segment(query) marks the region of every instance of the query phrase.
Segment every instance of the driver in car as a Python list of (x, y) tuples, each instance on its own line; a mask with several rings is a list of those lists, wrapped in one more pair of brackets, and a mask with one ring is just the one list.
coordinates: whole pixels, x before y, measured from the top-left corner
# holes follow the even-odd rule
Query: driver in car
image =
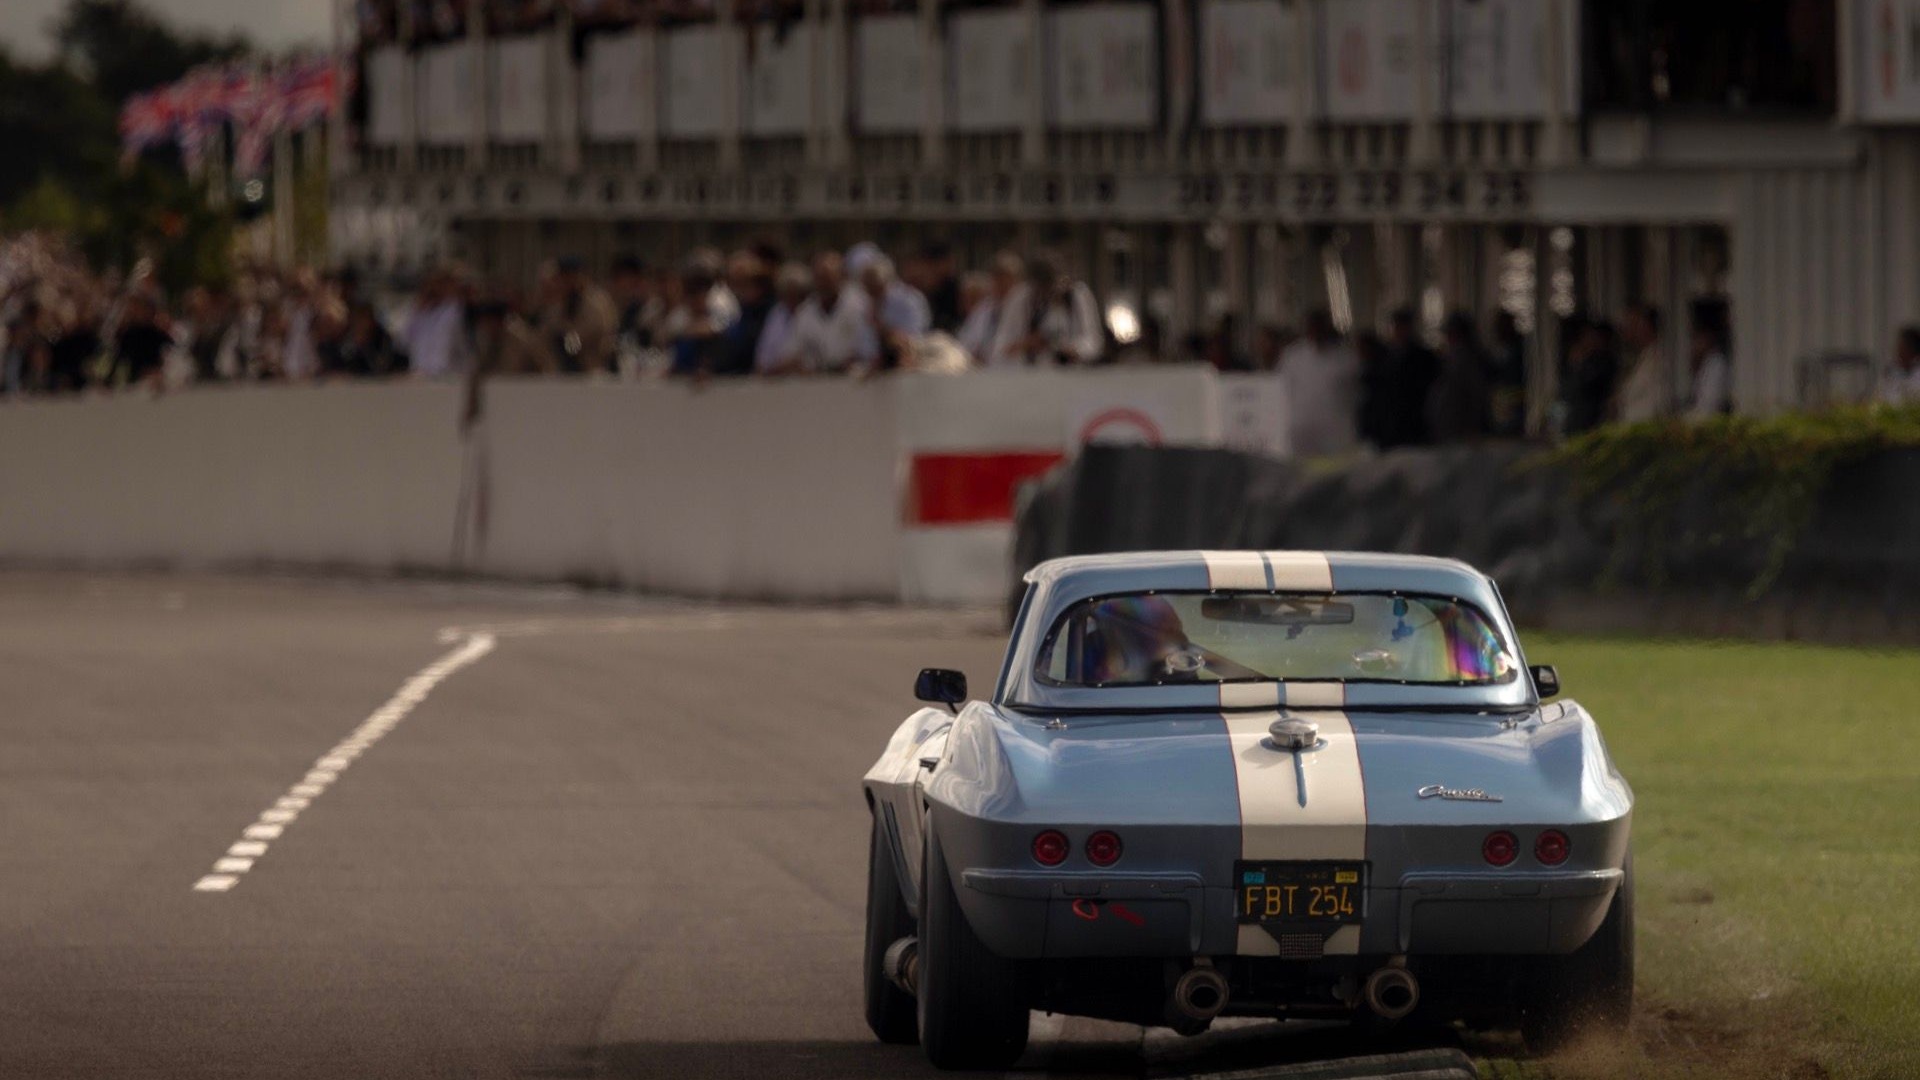
[(1131, 684), (1173, 680), (1190, 681), (1197, 679), (1202, 665), (1185, 632), (1180, 616), (1172, 605), (1162, 597), (1142, 595), (1115, 598), (1095, 604), (1089, 611), (1080, 668), (1085, 682)]

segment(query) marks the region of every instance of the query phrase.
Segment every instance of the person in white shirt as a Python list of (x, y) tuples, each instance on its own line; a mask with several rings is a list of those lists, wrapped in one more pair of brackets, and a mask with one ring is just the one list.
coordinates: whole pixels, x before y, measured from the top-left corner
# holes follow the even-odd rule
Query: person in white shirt
[(1319, 308), (1307, 315), (1304, 335), (1283, 351), (1278, 375), (1284, 396), (1292, 452), (1299, 457), (1328, 456), (1352, 452), (1359, 444), (1357, 424), (1361, 368), (1356, 354), (1337, 332), (1328, 311)]
[(955, 336), (962, 348), (980, 365), (990, 362), (992, 350), (1006, 303), (1025, 277), (1025, 265), (1020, 256), (1010, 251), (1003, 251), (994, 257), (986, 291), (966, 307), (963, 321)]
[(814, 292), (796, 310), (783, 358), (783, 368), (806, 373), (838, 373), (846, 371), (856, 363), (868, 331), (866, 301), (860, 290), (848, 286), (844, 277), (844, 262), (838, 253), (826, 252), (814, 258)]
[(1661, 314), (1658, 308), (1642, 304), (1629, 309), (1622, 318), (1622, 337), (1633, 357), (1630, 368), (1622, 380), (1618, 394), (1618, 419), (1624, 423), (1637, 423), (1671, 416), (1674, 410), (1672, 377), (1665, 352), (1660, 343)]
[(866, 370), (893, 370), (910, 361), (914, 342), (931, 329), (931, 311), (924, 294), (898, 278), (893, 263), (882, 254), (864, 261), (858, 276), (860, 289), (866, 301), (868, 326), (859, 350), (858, 363)]
[(1920, 325), (1902, 327), (1897, 336), (1894, 362), (1881, 376), (1877, 397), (1889, 405), (1920, 405)]
[(957, 292), (960, 322), (953, 331), (954, 343), (969, 354), (970, 359), (975, 355), (965, 337), (970, 319), (974, 313), (991, 306), (993, 299), (992, 275), (981, 271), (970, 271), (960, 276)]
[(1694, 327), (1691, 345), (1692, 377), (1686, 416), (1696, 420), (1729, 414), (1732, 410), (1731, 367), (1722, 332), (1713, 325), (1702, 323)]
[(423, 283), (413, 312), (407, 321), (402, 335), (410, 359), (409, 370), (417, 376), (440, 378), (464, 373), (468, 369), (470, 352), (465, 325), (465, 308), (456, 277), (450, 270), (435, 270)]
[(812, 283), (809, 269), (797, 262), (789, 262), (780, 267), (775, 277), (775, 304), (768, 313), (759, 338), (755, 344), (754, 373), (761, 375), (783, 374), (789, 371), (787, 347), (792, 337), (798, 311), (808, 298)]
[(1046, 364), (1075, 365), (1099, 362), (1104, 351), (1105, 337), (1098, 306), (1088, 286), (1065, 275), (1056, 260), (1049, 256), (1039, 256), (1027, 263), (1027, 282), (1007, 297), (987, 363), (995, 367)]
[(321, 366), (316, 342), (315, 323), (322, 300), (319, 287), (310, 272), (303, 270), (294, 278), (287, 303), (287, 331), (281, 362), (285, 377), (292, 380), (305, 380), (319, 374)]

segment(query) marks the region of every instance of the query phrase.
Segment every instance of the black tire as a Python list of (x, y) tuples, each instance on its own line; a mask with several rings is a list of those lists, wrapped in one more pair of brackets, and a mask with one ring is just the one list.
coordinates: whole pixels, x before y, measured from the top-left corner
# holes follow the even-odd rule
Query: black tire
[(886, 950), (898, 939), (915, 934), (915, 921), (904, 901), (889, 840), (876, 808), (871, 831), (864, 963), (866, 1020), (873, 1033), (883, 1044), (910, 1045), (918, 1041), (918, 1020), (914, 998), (896, 987), (883, 971)]
[(1582, 1035), (1621, 1036), (1630, 1028), (1634, 995), (1635, 955), (1633, 859), (1630, 851), (1624, 865), (1624, 876), (1602, 924), (1585, 945), (1571, 955), (1541, 960), (1522, 1018), (1522, 1032), (1530, 1049), (1537, 1053), (1555, 1053)]
[(930, 831), (922, 876), (918, 990), (918, 1012), (921, 1041), (929, 1061), (940, 1069), (1005, 1069), (1019, 1059), (1027, 1044), (1029, 1011), (1019, 986), (1015, 965), (991, 952), (973, 933), (961, 909), (936, 835)]

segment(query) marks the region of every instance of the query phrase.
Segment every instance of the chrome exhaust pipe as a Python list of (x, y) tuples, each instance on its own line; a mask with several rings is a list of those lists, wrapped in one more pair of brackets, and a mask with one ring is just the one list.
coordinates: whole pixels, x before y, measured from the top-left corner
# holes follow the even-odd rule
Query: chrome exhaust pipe
[(1403, 967), (1390, 965), (1377, 970), (1368, 977), (1363, 987), (1363, 998), (1367, 1006), (1373, 1013), (1386, 1020), (1399, 1020), (1412, 1013), (1419, 1003), (1420, 991), (1418, 982), (1412, 974)]
[(1228, 1004), (1229, 988), (1225, 979), (1210, 966), (1195, 966), (1182, 973), (1176, 981), (1168, 1000), (1166, 1010), (1169, 1027), (1182, 1034), (1197, 1034), (1206, 1029)]
[(909, 936), (897, 940), (889, 946), (883, 956), (882, 970), (885, 977), (897, 988), (908, 995), (917, 995), (918, 960), (917, 955), (917, 937)]

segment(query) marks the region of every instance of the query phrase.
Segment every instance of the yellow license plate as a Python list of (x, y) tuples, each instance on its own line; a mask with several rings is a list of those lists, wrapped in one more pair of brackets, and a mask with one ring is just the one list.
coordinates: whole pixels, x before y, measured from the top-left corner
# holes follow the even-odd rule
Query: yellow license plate
[(1365, 864), (1359, 863), (1298, 862), (1242, 862), (1236, 863), (1237, 917), (1243, 923), (1279, 922), (1336, 924), (1361, 922), (1365, 913)]

